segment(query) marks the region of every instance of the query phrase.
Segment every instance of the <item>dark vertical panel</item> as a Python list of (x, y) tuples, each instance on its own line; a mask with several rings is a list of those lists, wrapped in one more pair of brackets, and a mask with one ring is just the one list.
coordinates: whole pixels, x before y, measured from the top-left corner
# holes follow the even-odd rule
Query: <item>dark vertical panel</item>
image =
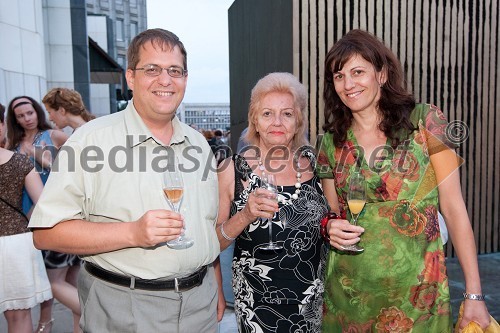
[[(500, 6), (498, 2), (493, 1), (492, 3), (496, 5), (496, 10), (492, 10), (492, 16), (495, 20), (496, 27), (491, 30), (496, 34), (492, 40), (495, 50), (495, 55), (492, 56), (490, 68), (497, 68), (497, 70), (494, 74), (493, 93), (493, 104), (491, 109), (495, 115), (493, 123), (494, 125), (493, 131), (494, 135), (494, 157), (495, 163), (494, 170), (498, 170), (500, 165), (500, 136), (494, 134), (498, 133), (500, 121), (500, 114), (498, 106), (500, 101), (500, 84), (499, 86), (500, 73), (497, 66), (500, 62), (500, 51), (498, 47), (500, 40), (499, 41), (500, 29)], [(492, 231), (493, 238), (492, 251), (498, 251), (500, 247), (499, 233), (500, 225), (500, 177), (498, 172), (493, 173), (494, 194), (495, 198), (493, 202)]]
[[(302, 32), (304, 28), (302, 24), (302, 14), (303, 16), (302, 9), (302, 2), (307, 0), (299, 0), (298, 11), (299, 9), (299, 16), (298, 21), (299, 27), (298, 31), (299, 35), (298, 41), (299, 39), (299, 50), (302, 50), (303, 44), (303, 42), (301, 32)], [(303, 65), (302, 61), (299, 61), (299, 79), (302, 83), (304, 79), (302, 74), (303, 72)], [(325, 36), (326, 38), (326, 33)]]
[[(446, 107), (450, 113), (453, 112), (451, 106), (452, 84), (451, 86), (452, 74), (453, 70), (451, 67), (451, 59), (449, 59), (448, 64), (448, 68), (443, 67), (442, 72), (442, 77), (446, 79), (447, 84), (442, 86), (442, 90), (440, 96), (444, 96), (446, 93), (446, 98), (445, 103)], [(449, 1), (444, 1), (444, 6), (443, 17), (452, 17), (449, 21), (449, 26), (445, 27), (450, 31), (450, 34), (443, 39), (443, 49), (446, 47), (448, 50), (450, 58), (454, 55), (451, 54), (452, 34), (452, 20), (453, 18), (451, 10), (451, 2), (449, 5), (449, 13), (447, 10)], [(443, 52), (442, 62), (445, 63), (445, 52)], [(455, 119), (454, 115), (449, 119)]]
[[(316, 22), (319, 24), (316, 24), (316, 32), (315, 30), (316, 38), (316, 52), (315, 65), (315, 69), (314, 73), (317, 84), (315, 85), (319, 88), (321, 85), (319, 84), (323, 74), (320, 73), (320, 67), (319, 65), (322, 60), (324, 55), (320, 53), (320, 33), (319, 29), (320, 15), (318, 8), (319, 8), (319, 2), (320, 0), (316, 0)], [(315, 105), (319, 105), (320, 92), (317, 88), (314, 93)], [(316, 130), (319, 126), (319, 118), (316, 113), (314, 127)], [(308, 109), (309, 120), (311, 117), (311, 112), (313, 112), (310, 107)], [(311, 124), (309, 123), (308, 133), (310, 139)], [(308, 95), (311, 96), (311, 94)]]
[[(307, 32), (308, 38), (307, 42), (308, 48), (307, 47), (308, 52), (307, 57), (307, 68), (311, 68), (310, 64), (311, 64), (310, 52), (311, 48), (311, 33), (310, 31), (312, 28), (310, 23), (307, 28)], [(309, 96), (311, 96), (311, 75), (309, 75), (311, 74), (307, 75), (307, 79), (306, 82), (301, 82), (307, 85), (308, 89)], [(309, 4), (307, 7), (307, 12), (308, 22), (311, 22), (311, 7)]]
[[(397, 28), (398, 33), (397, 40), (396, 54), (399, 60), (400, 58), (401, 60), (401, 43), (404, 42), (404, 39), (402, 35), (403, 31), (403, 29), (401, 19), (397, 21), (398, 30)], [(401, 13), (401, 0), (399, 0), (397, 1), (398, 7), (398, 12)], [(401, 18), (401, 15), (398, 16)]]
[[(458, 87), (459, 87), (460, 78), (459, 76), (461, 72), (459, 69), (460, 66), (458, 61), (459, 45), (458, 40), (456, 43), (456, 48), (451, 48), (451, 53), (455, 53), (456, 60), (454, 66), (453, 73), (454, 83), (452, 88), (454, 97), (451, 102), (454, 104), (452, 108), (455, 112), (454, 119), (459, 119), (457, 112), (459, 91)], [(458, 15), (459, 9), (456, 1), (452, 0), (452, 8), (456, 7), (457, 16), (455, 19), (458, 25)], [(458, 32), (457, 30), (456, 34), (452, 34), (450, 38), (459, 38)], [(453, 21), (451, 23), (453, 26)]]
[(88, 45), (86, 19), (86, 5), (84, 1), (76, 0), (71, 0), (70, 5), (71, 25), (73, 63), (74, 89), (80, 93), (85, 104), (86, 105), (90, 105), (90, 67), (88, 51)]
[(247, 126), (247, 118), (249, 101), (251, 89), (260, 78), (269, 73), (276, 71), (293, 72), (293, 2), (288, 0), (257, 0), (251, 1), (235, 0), (228, 11), (230, 96), (232, 144), (234, 148), (242, 130)]
[[(376, 35), (376, 20), (377, 16), (376, 9), (378, 4), (376, 4), (372, 7), (374, 7), (374, 12), (372, 13), (369, 12), (369, 9), (366, 10), (364, 14), (364, 16), (365, 14), (365, 21), (367, 22), (367, 26), (370, 30), (370, 24), (369, 26), (370, 19), (373, 19), (373, 28), (372, 28)], [(359, 1), (358, 2), (358, 6), (360, 9), (360, 5), (362, 1), (363, 0), (361, 0)], [(369, 5), (369, 3), (368, 2), (366, 5), (367, 9)], [(359, 16), (360, 18), (363, 13), (360, 13)]]
[(482, 158), (480, 160), (480, 167), (482, 170), (481, 174), (482, 176), (479, 183), (480, 187), (479, 207), (480, 213), (480, 219), (486, 223), (479, 223), (479, 252), (485, 252), (486, 248), (486, 231), (490, 205), (485, 205), (489, 198), (487, 190), (487, 180), (489, 175), (488, 164), (489, 156), (488, 141), (487, 110), (485, 100), (485, 94), (488, 89), (478, 89), (482, 82), (485, 82), (486, 74), (484, 70), (484, 64), (483, 57), (485, 54), (485, 45), (487, 41), (485, 41), (485, 16), (484, 5), (485, 1), (477, 1), (477, 27), (475, 30), (477, 31), (478, 49), (477, 61), (478, 73), (478, 79), (474, 89), (478, 90), (478, 106), (476, 110), (477, 115), (480, 120), (481, 131), (479, 143), (479, 154)]

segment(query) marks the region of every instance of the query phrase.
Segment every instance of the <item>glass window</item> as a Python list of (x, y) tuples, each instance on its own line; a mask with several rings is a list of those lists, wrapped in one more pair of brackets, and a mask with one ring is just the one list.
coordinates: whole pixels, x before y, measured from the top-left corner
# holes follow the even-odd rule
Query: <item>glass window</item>
[(137, 22), (132, 22), (130, 26), (130, 38), (131, 40), (136, 36), (138, 31), (138, 27)]
[(137, 0), (130, 0), (130, 6), (133, 7), (137, 7)]
[(120, 55), (117, 60), (118, 64), (124, 68), (126, 67), (125, 64), (126, 66), (125, 61), (125, 57)]
[(119, 41), (123, 41), (124, 39), (124, 35), (123, 26), (124, 28), (123, 20), (117, 20), (116, 23), (116, 39)]

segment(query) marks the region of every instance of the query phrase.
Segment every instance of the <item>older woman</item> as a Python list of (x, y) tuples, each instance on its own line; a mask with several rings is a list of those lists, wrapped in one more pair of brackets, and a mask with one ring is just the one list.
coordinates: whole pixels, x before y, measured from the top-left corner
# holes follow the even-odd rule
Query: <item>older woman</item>
[[(325, 284), (326, 311), (323, 332), (359, 331), (368, 332), (451, 332), (450, 298), (443, 249), (438, 222), (438, 206), (443, 214), (465, 276), (465, 312), (460, 326), (464, 327), (469, 321), (477, 321), (483, 328), (489, 325), (489, 317), (481, 290), (474, 238), (461, 192), (456, 154), (453, 149), (454, 145), (446, 136), (446, 121), (442, 112), (435, 106), (428, 104), (416, 104), (413, 96), (403, 87), (403, 72), (395, 55), (375, 36), (363, 30), (353, 30), (337, 42), (327, 54), (325, 62), (325, 131), (318, 159), (318, 170), (326, 196), (334, 211), (344, 217), (348, 210), (349, 180), (360, 174), (364, 176), (366, 184), (366, 204), (360, 215), (358, 227), (344, 219), (331, 219), (326, 226), (327, 236), (335, 250), (330, 253)], [(364, 252), (355, 254), (350, 253), (351, 246), (361, 241)]]
[(59, 128), (62, 129), (68, 126), (74, 130), (89, 121), (95, 118), (86, 108), (81, 97), (80, 93), (74, 90), (66, 88), (53, 88), (45, 95), (42, 101), (49, 115), (49, 119)]
[[(321, 326), (323, 278), (326, 248), (320, 237), (319, 222), (328, 210), (327, 203), (313, 170), (314, 155), (307, 146), (304, 134), (306, 126), (306, 89), (293, 75), (286, 73), (271, 73), (260, 80), (252, 90), (248, 120), (249, 124), (247, 140), (250, 144), (241, 154), (224, 160), (219, 167), (220, 204), (217, 230), (222, 250), (236, 239), (233, 261), (233, 289), (235, 296), (235, 310), (240, 332), (288, 332), (296, 330), (307, 332), (318, 332)], [(277, 197), (261, 187), (263, 174), (275, 176), (278, 190)], [(262, 250), (270, 238), (284, 248), (280, 250)]]

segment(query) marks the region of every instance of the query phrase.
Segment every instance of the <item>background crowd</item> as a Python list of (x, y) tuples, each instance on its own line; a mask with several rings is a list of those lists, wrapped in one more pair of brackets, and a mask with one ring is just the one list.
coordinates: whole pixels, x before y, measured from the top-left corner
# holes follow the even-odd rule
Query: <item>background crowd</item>
[[(88, 121), (94, 118), (84, 105), (80, 94), (74, 90), (63, 88), (54, 88), (47, 93), (42, 100), (51, 121), (57, 126), (53, 127), (47, 120), (45, 112), (40, 103), (28, 96), (15, 97), (10, 102), (6, 111), (6, 126), (3, 125), (4, 109), (2, 105), (2, 128), (0, 132), (5, 151), (10, 150), (14, 153), (11, 164), (22, 156), (27, 158), (33, 175), (19, 174), (21, 181), (26, 176), (24, 187), (15, 182), (10, 168), (1, 174), (6, 179), (2, 184), (2, 225), (3, 235), (7, 226), (17, 224), (17, 228), (30, 237), (30, 243), (33, 243), (27, 224), (27, 219), (31, 216), (33, 205), (37, 201), (50, 174), (52, 163), (59, 148), (66, 142), (68, 135), (61, 130), (68, 127), (74, 130)], [(76, 287), (81, 261), (77, 256), (48, 250), (40, 251), (33, 248), (34, 254), (22, 261), (25, 266), (24, 271), (14, 272), (8, 278), (15, 279), (22, 288), (14, 288), (8, 283), (3, 283), (1, 302), (2, 306), (13, 307), (12, 312), (27, 306), (15, 303), (11, 300), (35, 297), (36, 303), (31, 302), (29, 308), (40, 302), (40, 317), (36, 332), (50, 332), (53, 323), (52, 312), (53, 300), (52, 295), (73, 312), (73, 331), (79, 333), (80, 306)], [(31, 315), (13, 320), (8, 320), (10, 330), (14, 332), (31, 332)], [(39, 193), (29, 193), (31, 182), (40, 182)], [(38, 261), (38, 257), (43, 258), (45, 269), (41, 270), (33, 270)], [(13, 252), (2, 253), (2, 257), (20, 260)], [(24, 294), (19, 294), (19, 289), (23, 290), (22, 286), (31, 288), (32, 296), (25, 289)], [(44, 291), (44, 280), (50, 287), (48, 292)], [(2, 266), (2, 272), (7, 272), (8, 265)], [(18, 171), (22, 172), (27, 168), (21, 165)], [(22, 193), (12, 192), (17, 189)], [(3, 167), (8, 168), (7, 162)], [(4, 300), (11, 299), (10, 303)]]

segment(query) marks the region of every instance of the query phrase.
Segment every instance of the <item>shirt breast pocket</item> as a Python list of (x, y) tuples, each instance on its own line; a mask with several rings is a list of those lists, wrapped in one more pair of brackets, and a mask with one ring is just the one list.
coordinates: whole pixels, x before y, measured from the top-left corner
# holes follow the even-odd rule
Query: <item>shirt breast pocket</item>
[(217, 216), (218, 208), (218, 183), (216, 178), (209, 179), (202, 181), (198, 181), (194, 184), (185, 184), (187, 191), (190, 191), (186, 195), (190, 197), (189, 201), (192, 206), (192, 209), (198, 210), (198, 216), (204, 219), (208, 222), (214, 222)]

